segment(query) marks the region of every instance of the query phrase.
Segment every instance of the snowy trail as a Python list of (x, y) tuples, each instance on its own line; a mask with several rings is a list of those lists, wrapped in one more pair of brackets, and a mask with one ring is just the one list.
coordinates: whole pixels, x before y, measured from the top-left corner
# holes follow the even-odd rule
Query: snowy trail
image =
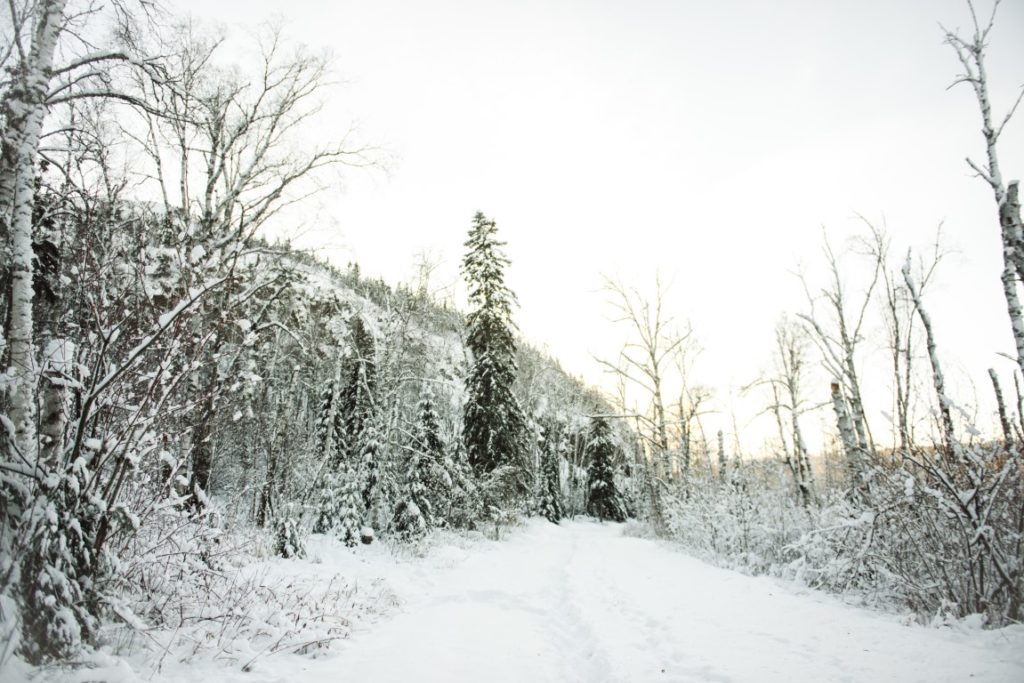
[(355, 636), (336, 657), (307, 662), (287, 679), (294, 681), (648, 681), (1018, 681), (1024, 680), (1024, 627), (996, 632), (902, 626), (895, 617), (849, 607), (830, 597), (811, 592), (801, 594), (784, 583), (714, 568), (649, 540), (623, 537), (620, 526), (570, 521), (557, 527), (537, 520), (505, 541), (465, 555), (451, 568), (423, 567), (406, 577), (401, 613)]

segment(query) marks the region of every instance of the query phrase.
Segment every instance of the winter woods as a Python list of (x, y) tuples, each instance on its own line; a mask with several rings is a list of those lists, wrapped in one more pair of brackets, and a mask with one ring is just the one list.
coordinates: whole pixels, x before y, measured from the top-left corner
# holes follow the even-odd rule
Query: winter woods
[[(835, 591), (857, 593), (868, 601), (906, 606), (922, 620), (981, 614), (990, 626), (1019, 622), (1024, 588), (1024, 469), (1020, 457), (1020, 352), (1013, 356), (1015, 368), (991, 368), (989, 423), (952, 390), (942, 336), (931, 315), (943, 302), (934, 285), (946, 254), (940, 230), (931, 249), (893, 254), (891, 233), (862, 219), (865, 233), (841, 253), (824, 239), (822, 285), (801, 274), (807, 306), (778, 322), (770, 370), (744, 388), (744, 395), (762, 397), (761, 420), (772, 423), (776, 435), (765, 442), (774, 457), (731, 461), (720, 438), (717, 455), (705, 440), (695, 454), (688, 440), (661, 437), (672, 418), (685, 423), (688, 413), (669, 414), (662, 398), (667, 382), (686, 387), (686, 376), (666, 376), (661, 358), (671, 352), (673, 337), (665, 331), (661, 290), (646, 302), (621, 284), (611, 288), (612, 303), (634, 330), (619, 363), (606, 363), (633, 392), (651, 397), (648, 408), (622, 403), (623, 414), (639, 413), (635, 422), (647, 428), (640, 462), (652, 481), (649, 510), (654, 520), (664, 519), (664, 532), (691, 549), (727, 565), (792, 577)], [(979, 113), (986, 163), (967, 160), (968, 167), (992, 190), (996, 203), (992, 224), (1002, 241), (1002, 286), (1012, 339), (1019, 348), (1021, 273), (1014, 264), (1021, 247), (1017, 181), (1004, 181), (999, 164), (999, 140), (1021, 101), (1021, 90), (1003, 111), (994, 111), (985, 62), (999, 4), (984, 18), (969, 4), (972, 25), (966, 35), (947, 30), (944, 37), (962, 67), (954, 92), (973, 91)], [(815, 417), (826, 425), (822, 448), (816, 453), (808, 445), (808, 427)], [(888, 372), (878, 372), (867, 359), (873, 346), (883, 348)], [(665, 463), (691, 463), (673, 480)], [(1008, 402), (1003, 387), (1016, 387), (1016, 402)]]
[[(980, 116), (984, 160), (966, 166), (994, 196), (991, 227), (1001, 243), (999, 282), (1016, 353), (989, 371), (992, 410), (968, 406), (940, 325), (945, 247), (896, 253), (896, 233), (864, 221), (863, 236), (842, 248), (824, 235), (821, 277), (801, 275), (804, 302), (761, 336), (744, 327), (746, 350), (765, 361), (760, 375), (739, 378), (738, 396), (756, 407), (742, 416), (702, 370), (697, 334), (672, 305), (667, 281), (655, 275), (652, 296), (621, 280), (604, 281), (614, 329), (626, 341), (603, 365), (616, 391), (590, 389), (519, 335), (513, 264), (497, 222), (479, 213), (445, 229), (466, 236), (458, 265), (464, 286), (443, 303), (431, 295), (426, 257), (414, 286), (393, 285), (293, 247), (275, 237), (314, 219), (310, 201), (339, 194), (339, 178), (371, 172), (382, 157), (340, 121), (322, 116), (333, 91), (330, 59), (269, 26), (242, 38), (171, 17), (145, 3), (8, 2), (0, 42), (0, 661), (69, 662), (118, 628), (131, 647), (159, 647), (152, 631), (191, 634), (197, 623), (239, 624), (193, 596), (240, 601), (238, 590), (287, 607), (296, 650), (316, 649), (338, 634), (313, 625), (316, 599), (234, 579), (243, 557), (294, 565), (327, 546), (359, 559), (379, 548), (415, 556), (445, 533), (501, 540), (505, 529), (534, 514), (557, 524), (583, 515), (605, 526), (632, 518), (704, 557), (745, 571), (772, 573), (910, 611), (922, 620), (982, 614), (990, 627), (1019, 622), (1024, 594), (1024, 414), (1020, 387), (1024, 377), (1024, 242), (1018, 182), (1004, 178), (999, 152), (1020, 101), (993, 103), (986, 58), (996, 19), (975, 15), (969, 32), (944, 32), (960, 70), (951, 96), (972, 97)], [(755, 453), (740, 436), (756, 422), (769, 434)], [(216, 638), (195, 637), (197, 651)]]
[[(328, 62), (269, 28), (253, 38), (253, 60), (242, 69), (224, 61), (224, 36), (153, 14), (146, 5), (116, 4), (97, 18), (63, 2), (11, 3), (3, 58), (0, 205), (3, 248), (0, 430), (0, 662), (16, 655), (34, 663), (69, 657), (94, 640), (98, 626), (128, 602), (145, 603), (156, 598), (131, 586), (163, 586), (166, 572), (214, 572), (220, 535), (264, 527), (281, 557), (301, 557), (309, 531), (333, 534), (350, 547), (382, 535), (412, 541), (438, 525), (471, 527), (498, 508), (529, 509), (538, 475), (517, 391), (517, 348), (510, 316), (514, 296), (500, 283), (505, 262), (493, 240), (493, 223), (477, 216), (465, 263), (474, 306), (467, 322), (424, 296), (338, 270), (263, 238), (261, 231), (327, 184), (335, 170), (373, 164), (372, 151), (343, 135), (309, 144), (307, 135), (327, 89)], [(583, 387), (559, 374), (552, 418), (569, 423)], [(82, 29), (103, 18), (119, 27), (101, 47), (83, 39)], [(148, 619), (158, 626), (180, 617), (169, 593)], [(175, 568), (155, 560), (174, 546)], [(462, 410), (463, 376), (470, 398)]]

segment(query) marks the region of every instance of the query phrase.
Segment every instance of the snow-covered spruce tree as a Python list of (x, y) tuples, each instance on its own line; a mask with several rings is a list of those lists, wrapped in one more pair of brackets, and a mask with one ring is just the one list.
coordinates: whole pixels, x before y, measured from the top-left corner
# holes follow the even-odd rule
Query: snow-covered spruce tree
[(344, 449), (344, 436), (345, 426), (341, 409), (340, 382), (336, 377), (325, 386), (321, 396), (316, 425), (316, 453), (324, 474), (318, 483), (319, 493), (317, 516), (312, 530), (316, 533), (328, 533), (337, 520), (337, 503), (340, 493), (336, 487), (340, 479), (335, 475), (342, 464)]
[(559, 454), (546, 449), (542, 454), (542, 478), (543, 478), (539, 512), (550, 521), (557, 524), (563, 517), (561, 498), (559, 468)]
[(432, 507), (429, 497), (428, 484), (431, 466), (429, 456), (413, 448), (410, 454), (404, 486), (401, 492), (401, 499), (395, 509), (393, 528), (403, 540), (411, 540), (422, 536), (432, 524)]
[(317, 515), (312, 529), (314, 533), (329, 533), (340, 520), (341, 499), (342, 493), (341, 487), (346, 483), (344, 477), (328, 462), (324, 467), (324, 473), (319, 484), (317, 507)]
[(274, 550), (277, 555), (286, 559), (297, 558), (304, 558), (306, 554), (305, 544), (302, 538), (298, 523), (295, 518), (289, 516), (278, 520), (275, 525), (275, 543)]
[(340, 493), (337, 508), (337, 519), (336, 532), (340, 540), (344, 542), (346, 546), (353, 547), (359, 542), (361, 533), (363, 513), (363, 503), (360, 492), (360, 487), (356, 473), (346, 466), (343, 471), (337, 474), (338, 480), (337, 489)]
[(360, 449), (358, 441), (366, 423), (374, 411), (377, 381), (376, 364), (376, 345), (361, 316), (356, 315), (351, 324), (351, 342), (352, 356), (348, 361), (347, 382), (342, 393), (340, 408), (345, 422), (345, 437), (348, 441), (350, 457), (358, 456)]
[(562, 431), (562, 425), (552, 419), (546, 423), (543, 429), (544, 433), (541, 454), (541, 479), (539, 495), (539, 512), (550, 521), (557, 524), (564, 516), (561, 498), (560, 463), (564, 437)]
[(524, 416), (513, 391), (516, 374), (514, 327), (511, 317), (515, 296), (504, 282), (504, 270), (509, 261), (502, 251), (503, 243), (496, 238), (496, 223), (477, 211), (467, 240), (462, 270), (468, 286), (471, 309), (467, 319), (468, 329), (466, 344), (472, 356), (472, 366), (466, 381), (467, 395), (463, 418), (463, 439), (469, 462), (477, 477), (495, 479), (492, 486), (485, 487), (489, 492), (487, 506), (494, 507), (524, 497), (530, 490), (525, 441), (526, 433)]
[(316, 443), (318, 456), (328, 462), (338, 462), (344, 450), (344, 436), (345, 430), (344, 417), (340, 408), (341, 402), (340, 379), (333, 379), (325, 385), (321, 394), (316, 424)]
[(38, 662), (65, 657), (90, 640), (98, 624), (99, 609), (93, 590), (93, 581), (99, 559), (93, 548), (99, 509), (82, 490), (88, 471), (84, 466), (80, 471), (50, 477), (42, 484), (42, 498), (31, 513), (35, 519), (27, 520), (34, 530), (29, 544), (30, 551), (23, 554), (21, 573), (24, 608), (22, 615), (24, 637), (21, 652), (29, 661)]
[(466, 457), (464, 445), (457, 438), (450, 446), (444, 461), (444, 468), (451, 481), (451, 498), (445, 514), (446, 521), (454, 526), (462, 528), (472, 528), (482, 515), (483, 502), (479, 484), (475, 479), (473, 471)]
[(596, 417), (592, 419), (590, 437), (587, 447), (588, 464), (587, 505), (587, 513), (601, 520), (624, 521), (625, 515), (619, 493), (616, 487), (614, 473), (614, 461), (618, 450), (613, 440), (610, 426), (604, 417)]
[(359, 519), (369, 512), (378, 478), (379, 440), (373, 417), (374, 411), (376, 383), (375, 344), (361, 317), (357, 315), (351, 320), (349, 344), (351, 355), (339, 370), (340, 375), (323, 391), (317, 425), (317, 445), (324, 472), (319, 492), (319, 508), (313, 531), (317, 533), (326, 533), (336, 528), (341, 521), (343, 487), (347, 486), (348, 477), (344, 472), (349, 469), (357, 480), (356, 485), (363, 502), (359, 509)]
[(371, 525), (376, 523), (382, 507), (380, 484), (381, 483), (383, 450), (378, 427), (375, 420), (371, 418), (364, 425), (362, 432), (357, 440), (357, 444), (359, 448), (359, 456), (357, 461), (359, 486), (364, 515)]
[(426, 489), (425, 494), (430, 507), (428, 523), (432, 525), (444, 525), (448, 523), (448, 518), (453, 504), (454, 488), (454, 477), (446, 457), (446, 446), (441, 437), (439, 419), (434, 407), (432, 397), (428, 392), (423, 392), (418, 405), (413, 447), (423, 460), (423, 479)]

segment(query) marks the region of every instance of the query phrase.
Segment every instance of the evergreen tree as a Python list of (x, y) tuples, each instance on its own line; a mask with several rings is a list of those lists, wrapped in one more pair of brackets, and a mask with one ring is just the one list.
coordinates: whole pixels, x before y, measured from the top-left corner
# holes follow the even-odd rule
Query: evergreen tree
[(331, 469), (325, 473), (321, 487), (316, 519), (313, 526), (313, 533), (330, 533), (339, 520), (342, 491), (344, 480), (337, 471)]
[(587, 499), (587, 513), (601, 520), (624, 521), (625, 517), (623, 505), (614, 480), (614, 460), (618, 450), (612, 439), (611, 429), (606, 419), (599, 417), (592, 418), (590, 438), (587, 446), (588, 466)]
[(563, 518), (563, 511), (561, 501), (560, 466), (560, 444), (552, 438), (554, 434), (546, 434), (542, 456), (541, 470), (542, 478), (542, 489), (540, 493), (540, 513), (550, 521), (557, 524)]
[(439, 462), (444, 458), (445, 445), (440, 435), (439, 419), (433, 405), (433, 401), (428, 393), (424, 393), (421, 397), (417, 407), (417, 421), (415, 435), (415, 444), (420, 453), (427, 455), (432, 461)]
[(84, 642), (88, 642), (98, 626), (98, 606), (92, 578), (99, 560), (94, 551), (96, 529), (100, 511), (95, 498), (82, 493), (89, 470), (83, 465), (78, 472), (69, 472), (62, 476), (54, 474), (42, 483), (42, 495), (36, 498), (34, 508), (28, 511), (36, 521), (28, 552), (24, 552), (21, 578), (24, 601), (22, 629), (27, 638), (20, 650), (29, 662), (37, 663), (69, 656)]
[(353, 547), (359, 542), (361, 533), (363, 504), (360, 493), (360, 487), (354, 472), (348, 467), (340, 476), (339, 496), (337, 516), (338, 523), (337, 528), (338, 538), (343, 541), (346, 546)]
[(375, 361), (376, 347), (373, 337), (366, 328), (361, 316), (356, 316), (351, 325), (351, 339), (352, 357), (348, 362), (347, 382), (341, 397), (341, 409), (345, 426), (345, 435), (350, 457), (358, 457), (362, 449), (358, 441), (363, 431), (364, 425), (373, 413), (376, 388), (376, 365)]
[(306, 549), (301, 534), (299, 521), (290, 516), (277, 521), (275, 525), (275, 543), (274, 548), (275, 554), (286, 559), (298, 558), (302, 560), (306, 555)]
[(516, 375), (514, 327), (511, 317), (515, 296), (504, 283), (504, 270), (509, 261), (502, 251), (504, 244), (496, 239), (496, 224), (478, 211), (465, 246), (467, 250), (461, 267), (469, 289), (469, 299), (472, 309), (468, 316), (467, 346), (472, 354), (472, 365), (467, 381), (467, 400), (464, 410), (463, 440), (471, 467), (479, 478), (488, 475), (502, 478), (502, 499), (513, 493), (521, 496), (530, 490), (525, 444), (525, 422), (521, 408), (512, 390)]
[(321, 462), (321, 467), (326, 475), (321, 478), (319, 485), (319, 497), (317, 517), (312, 530), (316, 533), (328, 533), (337, 521), (338, 501), (341, 492), (337, 489), (339, 478), (335, 475), (342, 463), (344, 448), (343, 438), (345, 425), (340, 407), (341, 399), (337, 378), (327, 383), (322, 393), (315, 427), (317, 454)]
[(480, 487), (474, 477), (473, 471), (466, 458), (464, 446), (461, 441), (457, 441), (444, 460), (444, 469), (451, 482), (451, 497), (447, 510), (447, 521), (455, 526), (463, 528), (472, 528), (480, 516), (483, 504), (481, 497)]
[(421, 536), (432, 525), (432, 506), (428, 497), (428, 480), (430, 476), (430, 457), (415, 450), (411, 454), (402, 499), (396, 508), (394, 528), (402, 538), (408, 540)]
[(413, 447), (421, 459), (421, 475), (425, 488), (426, 500), (429, 504), (429, 525), (441, 525), (447, 523), (453, 500), (454, 477), (445, 456), (446, 446), (440, 435), (439, 420), (429, 393), (424, 392), (419, 402)]
[(343, 452), (343, 439), (345, 431), (344, 415), (340, 409), (341, 398), (338, 380), (332, 380), (325, 385), (320, 397), (320, 403), (315, 426), (316, 442), (318, 456), (329, 463), (338, 463)]
[[(379, 477), (380, 441), (374, 419), (374, 392), (376, 388), (375, 344), (361, 317), (356, 316), (351, 323), (351, 357), (342, 371), (346, 383), (339, 392), (334, 386), (324, 390), (317, 425), (318, 446), (327, 461), (319, 512), (313, 530), (319, 534), (338, 529), (343, 538), (358, 538), (362, 518), (372, 518), (369, 514), (377, 499)], [(354, 508), (348, 498), (350, 485), (355, 490), (358, 503)], [(345, 524), (354, 525), (354, 533), (347, 529)]]
[(365, 423), (364, 428), (358, 442), (360, 449), (358, 464), (360, 493), (364, 511), (369, 519), (373, 519), (371, 514), (379, 505), (379, 486), (381, 479), (381, 462), (382, 448), (377, 427), (375, 421), (371, 419)]

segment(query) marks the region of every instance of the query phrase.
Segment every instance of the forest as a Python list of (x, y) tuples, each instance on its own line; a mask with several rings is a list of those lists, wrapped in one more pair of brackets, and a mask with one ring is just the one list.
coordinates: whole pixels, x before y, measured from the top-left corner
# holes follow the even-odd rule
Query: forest
[[(864, 286), (850, 289), (840, 254), (825, 240), (825, 283), (806, 282), (807, 306), (781, 318), (770, 346), (772, 369), (746, 386), (776, 428), (766, 452), (742, 457), (722, 431), (709, 435), (702, 421), (713, 396), (691, 378), (694, 341), (658, 292), (648, 298), (628, 282), (608, 278), (603, 293), (629, 340), (617, 357), (600, 361), (618, 384), (618, 393), (589, 386), (519, 334), (505, 233), (484, 212), (466, 214), (460, 269), (467, 295), (464, 307), (433, 295), (426, 282), (394, 284), (270, 236), (268, 227), (290, 219), (339, 174), (359, 174), (381, 163), (381, 151), (345, 131), (333, 138), (308, 127), (323, 105), (332, 71), (329, 61), (272, 26), (247, 38), (244, 68), (223, 36), (145, 2), (13, 1), (3, 11), (0, 89), (0, 507), (0, 666), (66, 666), (109, 644), (162, 659), (172, 648), (149, 631), (256, 638), (272, 624), (290, 652), (313, 653), (337, 636), (324, 626), (324, 596), (299, 587), (241, 586), (232, 571), (254, 557), (302, 561), (312, 539), (332, 538), (355, 555), (383, 545), (399, 553), (423, 553), (440, 534), (474, 534), (500, 543), (531, 517), (623, 523), (628, 534), (658, 539), (717, 566), (794, 581), (883, 609), (905, 609), (920, 623), (977, 617), (994, 630), (1024, 620), (1024, 307), (1024, 239), (1018, 181), (1005, 179), (999, 163), (1000, 140), (1024, 94), (1000, 111), (990, 101), (985, 52), (998, 17), (973, 13), (971, 30), (942, 35), (960, 65), (953, 92), (976, 105), (981, 133), (971, 171), (992, 193), (990, 230), (1001, 235), (1004, 306), (1016, 349), (1012, 362), (989, 371), (999, 430), (975, 423), (948, 389), (929, 308), (943, 305), (929, 286), (945, 252), (896, 254), (887, 231), (866, 221), (858, 255)], [(865, 320), (883, 320), (888, 383), (892, 440), (866, 409)], [(249, 598), (289, 623), (238, 618), (229, 606)], [(188, 657), (220, 639), (182, 636), (172, 657)], [(820, 451), (808, 445), (815, 410), (830, 416)], [(810, 378), (819, 367), (828, 376), (828, 395)]]

